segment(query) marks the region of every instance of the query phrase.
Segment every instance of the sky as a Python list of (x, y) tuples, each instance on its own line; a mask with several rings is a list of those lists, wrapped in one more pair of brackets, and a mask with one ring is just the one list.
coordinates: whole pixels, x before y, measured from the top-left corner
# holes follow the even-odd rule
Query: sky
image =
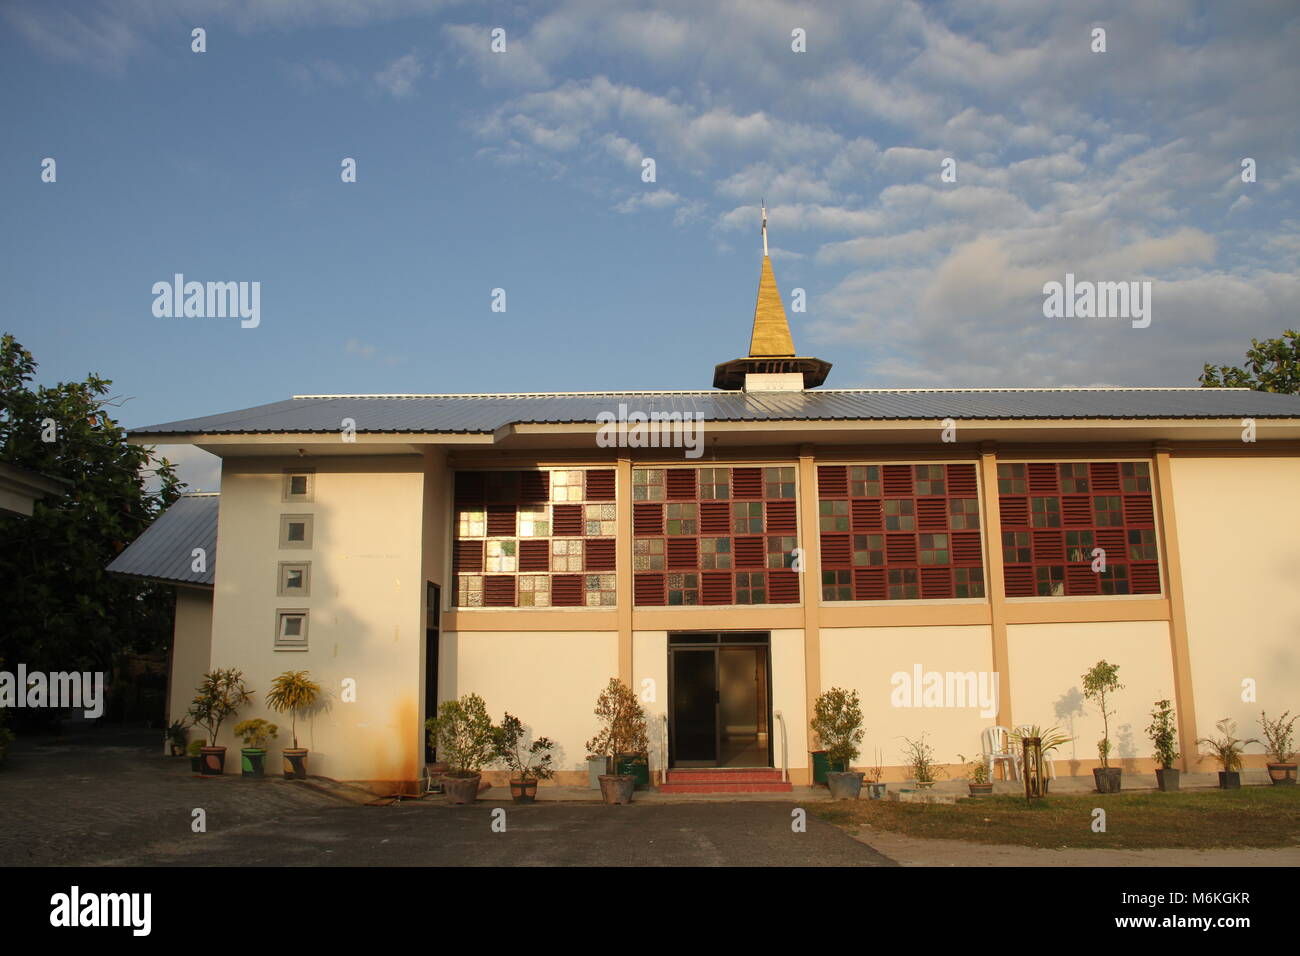
[[(1250, 341), (1296, 327), (1300, 301), (1300, 4), (1267, 2), (853, 2), (565, 0), (545, 3), (459, 3), (448, 0), (11, 0), (0, 8), (0, 280), (5, 291), (2, 327), (34, 353), (43, 385), (99, 374), (113, 380), (120, 421), (138, 427), (317, 393), (438, 393), (711, 388), (713, 365), (746, 353), (761, 260), (759, 202), (766, 200), (771, 256), (799, 352), (835, 363), (826, 387), (1194, 386), (1203, 363), (1239, 363)], [(1151, 322), (1043, 316), (1045, 282), (1151, 282)], [(245, 328), (238, 318), (156, 315), (154, 286), (180, 273), (187, 281), (260, 283), (259, 324)], [(164, 449), (193, 487), (216, 488), (216, 458), (172, 445)]]

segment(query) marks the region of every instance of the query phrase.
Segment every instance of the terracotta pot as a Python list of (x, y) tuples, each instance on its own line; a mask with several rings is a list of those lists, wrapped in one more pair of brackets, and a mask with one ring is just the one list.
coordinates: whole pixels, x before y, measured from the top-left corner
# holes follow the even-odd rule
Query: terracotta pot
[(447, 775), (443, 777), (444, 792), (447, 804), (460, 805), (469, 804), (476, 801), (482, 774), (473, 774), (468, 776), (457, 776)]
[(287, 748), (282, 751), (283, 761), (283, 770), (285, 779), (306, 779), (308, 775), (306, 765), (306, 761), (309, 751), (305, 748)]
[(1296, 785), (1297, 775), (1297, 763), (1268, 763), (1267, 767), (1270, 779), (1274, 785)]
[(984, 796), (991, 795), (993, 791), (993, 785), (991, 782), (979, 783), (968, 781), (969, 792), (972, 797), (977, 796)]
[(537, 779), (510, 780), (511, 798), (516, 803), (535, 803), (538, 784)]
[(204, 776), (215, 776), (224, 774), (224, 759), (227, 748), (223, 746), (215, 747), (204, 746), (201, 750), (200, 774)]
[(599, 778), (603, 800), (607, 804), (628, 804), (632, 802), (635, 783), (635, 777), (628, 775), (614, 775), (602, 774)]

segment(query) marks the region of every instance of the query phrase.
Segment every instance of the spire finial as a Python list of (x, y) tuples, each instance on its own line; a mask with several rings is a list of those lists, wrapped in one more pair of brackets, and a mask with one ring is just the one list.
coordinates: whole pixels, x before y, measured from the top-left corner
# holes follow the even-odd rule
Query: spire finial
[(765, 199), (761, 199), (762, 221), (761, 232), (762, 230), (763, 250), (764, 257), (768, 257), (767, 225), (767, 221), (765, 205)]

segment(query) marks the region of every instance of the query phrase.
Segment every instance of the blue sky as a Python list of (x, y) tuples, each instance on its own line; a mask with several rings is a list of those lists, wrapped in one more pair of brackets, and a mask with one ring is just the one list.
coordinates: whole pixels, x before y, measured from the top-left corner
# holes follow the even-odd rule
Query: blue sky
[[(1300, 295), (1299, 9), (1289, 4), (955, 2), (951, 3), (619, 2), (588, 0), (511, 4), (343, 0), (112, 0), (59, 4), (15, 0), (0, 9), (0, 206), (4, 211), (4, 327), (36, 354), (44, 383), (97, 372), (114, 380), (127, 426), (224, 411), (307, 393), (400, 393), (710, 387), (713, 364), (744, 353), (759, 272), (758, 199), (767, 197), (773, 260), (783, 296), (806, 289), (808, 310), (790, 316), (798, 350), (835, 362), (828, 386), (1194, 385), (1202, 362), (1238, 361), (1250, 339), (1295, 327)], [(1070, 272), (1086, 280), (1153, 282), (1153, 324), (1043, 318), (1041, 286)], [(180, 272), (192, 280), (261, 282), (261, 324), (254, 330), (228, 319), (154, 317), (151, 286)], [(204, 488), (216, 482), (199, 453), (167, 449)], [(340, 182), (342, 158), (357, 159), (358, 183)], [(506, 53), (489, 52), (492, 28), (506, 29)], [(207, 30), (207, 53), (191, 52), (193, 27)], [(40, 181), (43, 158), (57, 160), (57, 183)], [(490, 311), (494, 287), (506, 289), (507, 312)], [(1257, 182), (1241, 182), (1242, 158), (1257, 162)], [(1106, 53), (1090, 51), (1094, 27), (1106, 29)], [(956, 159), (957, 182), (940, 181), (944, 158)], [(641, 181), (643, 158), (655, 158), (657, 182)], [(793, 29), (806, 30), (807, 52), (791, 51)]]

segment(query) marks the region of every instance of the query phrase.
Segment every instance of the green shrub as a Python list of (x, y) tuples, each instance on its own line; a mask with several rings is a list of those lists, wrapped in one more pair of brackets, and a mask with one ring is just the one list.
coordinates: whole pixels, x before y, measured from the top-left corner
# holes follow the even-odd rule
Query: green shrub
[(480, 773), (486, 763), (496, 755), (497, 737), (483, 699), (475, 694), (467, 694), (456, 700), (445, 701), (439, 706), (437, 716), (426, 721), (429, 745), (437, 749), (439, 759), (449, 764), (449, 776), (468, 777)]
[(817, 697), (811, 727), (832, 766), (841, 765), (847, 771), (859, 754), (859, 746), (865, 735), (862, 726), (863, 719), (858, 692), (834, 687)]

